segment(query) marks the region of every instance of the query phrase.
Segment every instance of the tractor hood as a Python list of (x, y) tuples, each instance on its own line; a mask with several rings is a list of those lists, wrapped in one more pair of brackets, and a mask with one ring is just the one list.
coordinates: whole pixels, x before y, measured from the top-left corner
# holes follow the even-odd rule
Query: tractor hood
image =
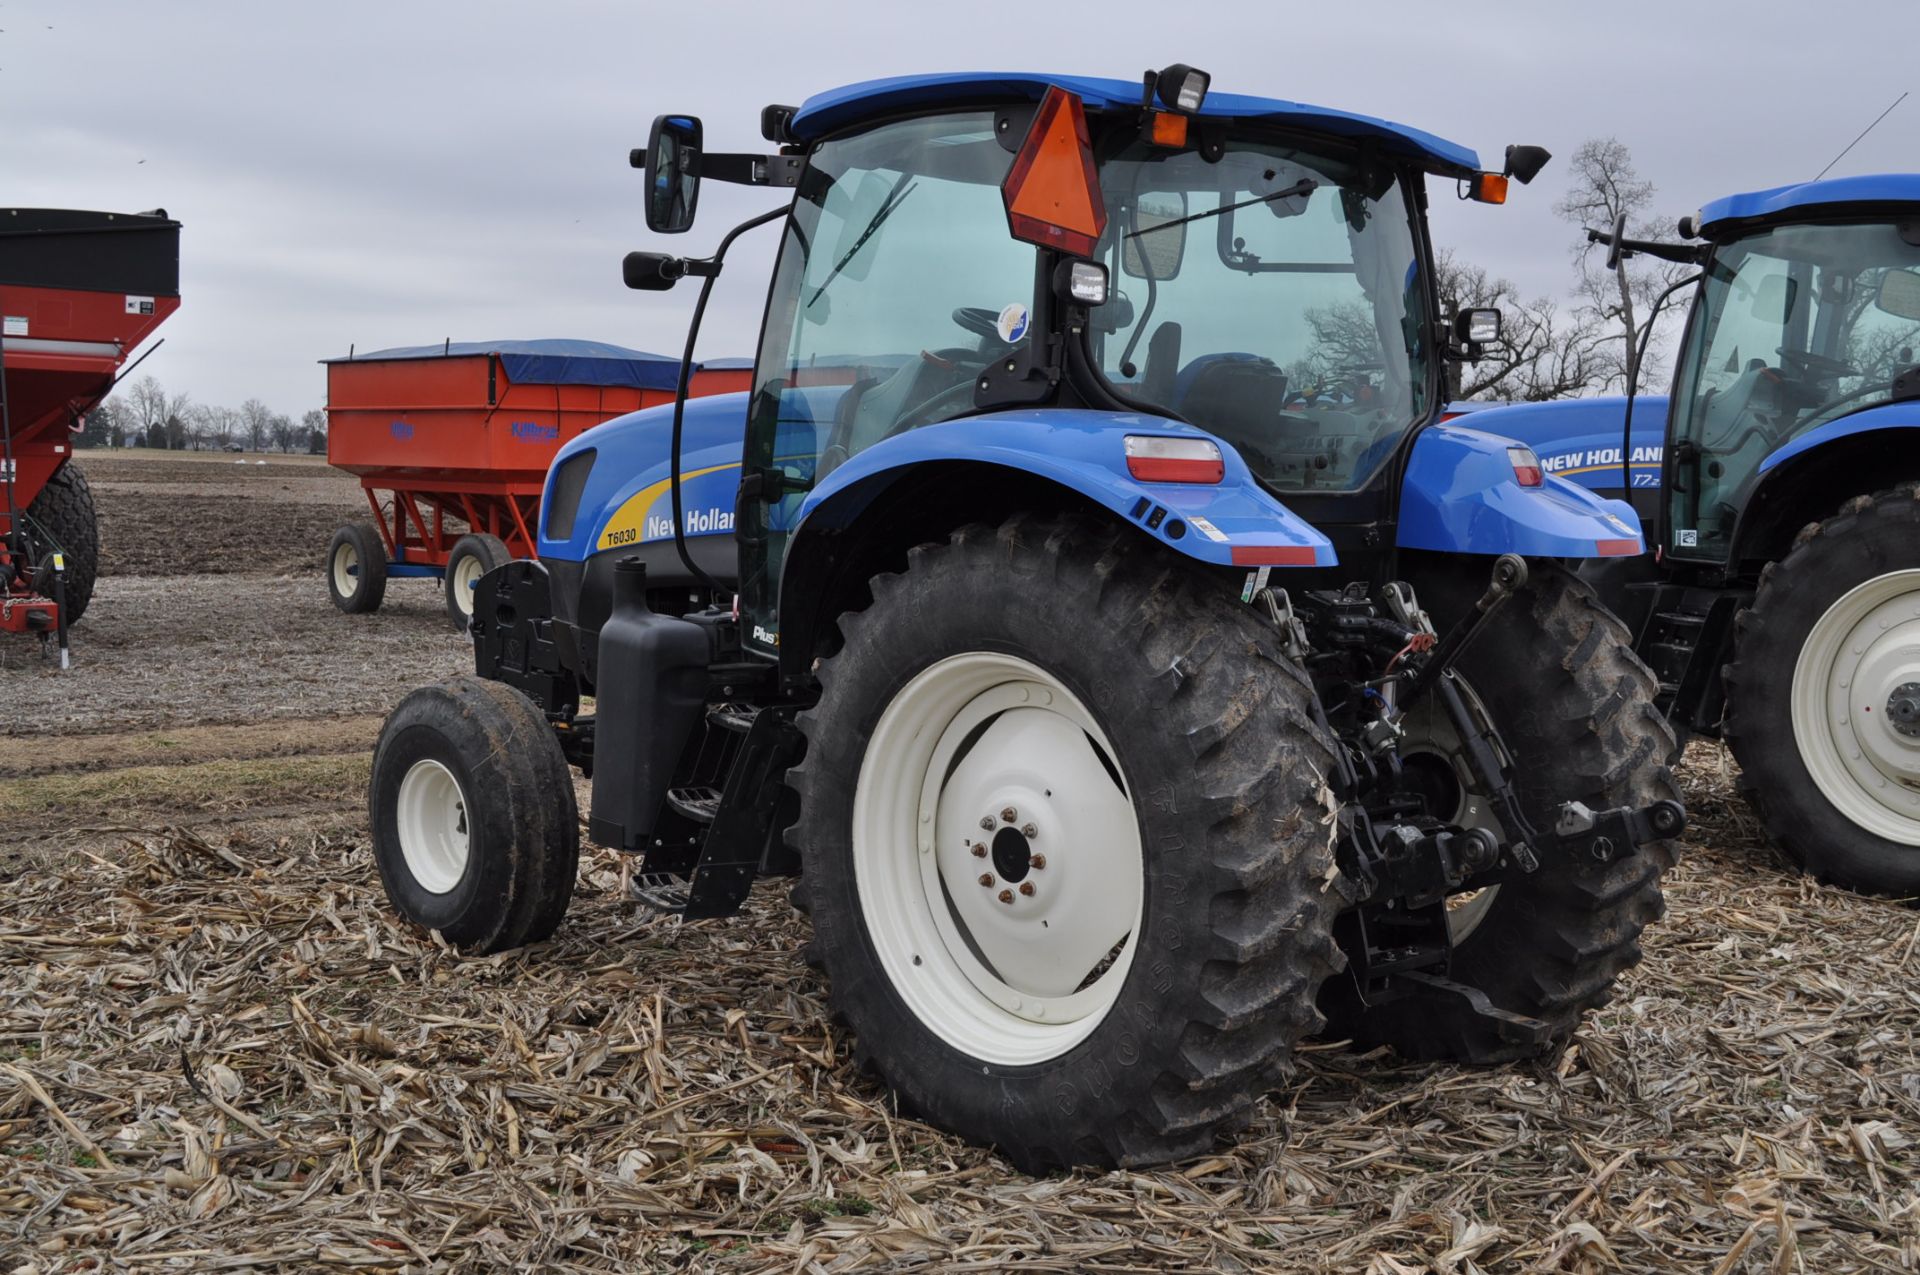
[[(1473, 411), (1458, 423), (1510, 438), (1531, 447), (1539, 457), (1543, 471), (1592, 490), (1619, 492), (1622, 487), (1620, 451), (1627, 399), (1619, 395), (1500, 406)], [(1659, 486), (1669, 399), (1664, 395), (1640, 395), (1633, 400), (1631, 464), (1634, 486), (1649, 488)]]

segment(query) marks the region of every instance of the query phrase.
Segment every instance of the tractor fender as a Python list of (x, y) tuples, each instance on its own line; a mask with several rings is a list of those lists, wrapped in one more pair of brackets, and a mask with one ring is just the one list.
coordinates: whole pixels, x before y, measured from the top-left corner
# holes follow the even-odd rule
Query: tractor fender
[[(538, 547), (540, 558), (580, 562), (598, 552), (674, 539), (670, 475), (673, 406), (669, 403), (622, 415), (588, 429), (559, 449), (545, 479)], [(739, 393), (689, 399), (685, 405), (681, 461), (683, 510), (688, 520), (687, 538), (732, 534), (749, 394)], [(567, 466), (586, 453), (584, 480)], [(576, 483), (575, 491), (561, 491), (563, 483)]]
[[(1518, 483), (1508, 449), (1520, 440), (1456, 424), (1439, 424), (1422, 431), (1414, 442), (1403, 480), (1397, 543), (1401, 548), (1488, 555), (1507, 553), (1568, 559), (1637, 555), (1645, 551), (1638, 515), (1625, 502), (1604, 498), (1564, 478), (1548, 475), (1539, 487), (1523, 487)], [(1475, 414), (1476, 424), (1493, 412)]]
[[(1908, 400), (1883, 404), (1840, 417), (1787, 442), (1764, 457), (1756, 471), (1763, 475), (1782, 464), (1837, 440), (1873, 432), (1920, 429), (1920, 401)], [(1892, 434), (1884, 441), (1895, 447), (1911, 445), (1911, 437)]]
[[(812, 535), (848, 528), (890, 481), (927, 465), (956, 461), (1003, 468), (1059, 485), (1102, 507), (1188, 558), (1221, 566), (1334, 566), (1338, 560), (1330, 540), (1262, 489), (1234, 448), (1196, 427), (1154, 415), (1073, 409), (1034, 409), (971, 416), (908, 430), (871, 445), (815, 482), (791, 524), (795, 546)], [(1129, 435), (1206, 439), (1220, 448), (1224, 474), (1218, 483), (1141, 482), (1130, 474), (1123, 440)]]
[(1850, 497), (1868, 495), (1920, 476), (1920, 401), (1905, 401), (1878, 406), (1834, 420), (1780, 446), (1761, 460), (1752, 486), (1741, 505), (1729, 557), (1734, 564), (1777, 559), (1790, 548), (1796, 533), (1807, 524), (1830, 516)]
[[(1621, 445), (1627, 399), (1614, 396), (1503, 405), (1473, 410), (1474, 404), (1461, 404), (1448, 410), (1468, 409), (1456, 424), (1505, 437), (1532, 447), (1545, 471), (1592, 490), (1618, 492), (1621, 487)], [(1634, 398), (1630, 463), (1634, 488), (1651, 489), (1660, 485), (1669, 398), (1664, 395), (1639, 395)]]

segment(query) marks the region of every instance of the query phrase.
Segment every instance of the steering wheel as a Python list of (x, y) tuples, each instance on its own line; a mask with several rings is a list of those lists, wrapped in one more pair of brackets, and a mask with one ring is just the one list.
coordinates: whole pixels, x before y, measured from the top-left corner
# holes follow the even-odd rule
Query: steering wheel
[(1781, 347), (1776, 350), (1783, 363), (1798, 374), (1801, 379), (1818, 381), (1838, 379), (1847, 376), (1858, 375), (1857, 370), (1843, 361), (1822, 355)]
[(991, 346), (983, 345), (983, 349), (1007, 346), (1011, 344), (1001, 336), (998, 329), (999, 312), (982, 307), (958, 307), (951, 312), (952, 320), (964, 330), (981, 338), (983, 342), (990, 342)]

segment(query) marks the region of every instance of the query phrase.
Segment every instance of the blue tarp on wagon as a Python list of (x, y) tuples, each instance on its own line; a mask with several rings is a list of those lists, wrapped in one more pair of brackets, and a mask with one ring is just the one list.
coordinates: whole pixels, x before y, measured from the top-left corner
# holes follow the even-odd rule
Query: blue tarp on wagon
[(616, 385), (655, 390), (674, 390), (677, 385), (680, 359), (597, 341), (555, 338), (509, 341), (452, 342), (372, 351), (323, 361), (333, 363), (409, 360), (454, 357), (497, 356), (507, 377), (516, 384), (532, 383), (604, 386)]

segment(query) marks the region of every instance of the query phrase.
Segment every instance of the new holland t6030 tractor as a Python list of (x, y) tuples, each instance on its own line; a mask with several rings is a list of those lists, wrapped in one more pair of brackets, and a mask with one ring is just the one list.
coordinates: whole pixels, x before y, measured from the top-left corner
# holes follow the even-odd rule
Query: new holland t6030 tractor
[(1682, 242), (1638, 242), (1601, 232), (1619, 254), (1650, 253), (1701, 267), (1681, 285), (1694, 294), (1670, 397), (1570, 401), (1474, 413), (1473, 424), (1531, 442), (1549, 466), (1601, 492), (1622, 490), (1630, 465), (1633, 503), (1659, 528), (1656, 554), (1584, 572), (1636, 630), (1638, 649), (1661, 678), (1661, 702), (1680, 731), (1724, 737), (1742, 768), (1742, 786), (1776, 844), (1810, 873), (1853, 888), (1903, 897), (1920, 896), (1920, 358), (1920, 174), (1836, 178), (1721, 198), (1682, 223)]
[(572, 892), (579, 841), (569, 764), (592, 775), (591, 840), (637, 856), (642, 900), (690, 919), (734, 913), (760, 875), (792, 874), (833, 1005), (904, 1107), (1031, 1166), (1156, 1162), (1205, 1149), (1286, 1071), (1295, 1042), (1321, 1029), (1423, 1056), (1495, 1061), (1556, 1048), (1634, 960), (1684, 819), (1665, 761), (1673, 745), (1627, 633), (1563, 563), (1643, 550), (1632, 509), (1551, 477), (1513, 440), (1437, 421), (1445, 360), (1471, 356), (1498, 316), (1438, 314), (1425, 216), (1429, 177), (1495, 202), (1548, 158), (1521, 146), (1493, 173), (1463, 147), (1376, 118), (1209, 90), (1204, 74), (1176, 65), (1140, 83), (1028, 74), (939, 75), (864, 83), (762, 113), (771, 154), (711, 153), (694, 118), (661, 116), (643, 152), (650, 226), (687, 230), (704, 180), (768, 186), (786, 201), (728, 233), (712, 259), (632, 254), (626, 279), (640, 288), (702, 278), (701, 307), (736, 234), (775, 221), (781, 236), (751, 393), (644, 411), (593, 429), (560, 449), (543, 498), (538, 561), (500, 566), (475, 591), (476, 677), (414, 692), (384, 726), (369, 793), (378, 864), (397, 909), (473, 952), (513, 947), (552, 933)]

